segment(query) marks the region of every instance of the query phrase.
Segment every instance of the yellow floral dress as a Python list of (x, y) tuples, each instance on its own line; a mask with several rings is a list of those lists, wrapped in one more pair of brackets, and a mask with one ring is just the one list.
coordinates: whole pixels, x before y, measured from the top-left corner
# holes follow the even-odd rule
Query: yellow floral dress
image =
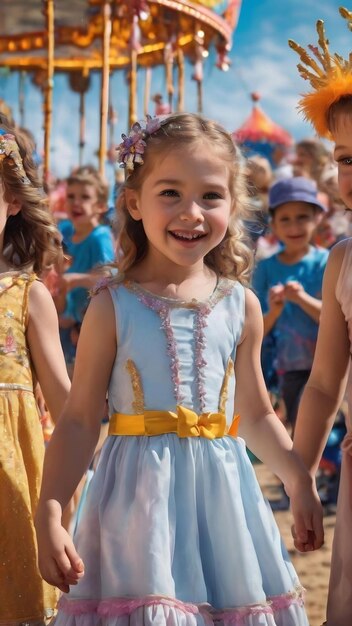
[(32, 274), (8, 272), (0, 275), (0, 626), (25, 623), (43, 624), (45, 618), (53, 614), (57, 599), (56, 590), (41, 579), (37, 567), (37, 552), (33, 518), (39, 496), (44, 450), (43, 434), (33, 391), (33, 377), (26, 340), (29, 289), (36, 276)]

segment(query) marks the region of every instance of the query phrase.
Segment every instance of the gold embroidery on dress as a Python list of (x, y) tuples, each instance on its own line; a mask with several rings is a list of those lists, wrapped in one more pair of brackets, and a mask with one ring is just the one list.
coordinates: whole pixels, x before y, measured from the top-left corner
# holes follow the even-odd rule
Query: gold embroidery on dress
[(223, 381), (220, 392), (219, 403), (219, 412), (225, 415), (226, 409), (226, 405), (228, 398), (228, 389), (229, 381), (230, 377), (234, 375), (234, 362), (231, 357), (228, 360), (228, 361)]
[(126, 363), (126, 369), (131, 376), (131, 380), (134, 397), (134, 401), (132, 402), (132, 406), (135, 414), (144, 414), (144, 397), (141, 379), (140, 375), (134, 362), (129, 358)]

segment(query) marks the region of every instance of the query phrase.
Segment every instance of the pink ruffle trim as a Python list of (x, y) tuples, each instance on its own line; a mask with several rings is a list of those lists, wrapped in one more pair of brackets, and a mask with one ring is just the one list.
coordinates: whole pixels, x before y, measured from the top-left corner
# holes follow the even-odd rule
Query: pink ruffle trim
[(299, 606), (303, 607), (304, 603), (304, 590), (302, 586), (295, 591), (284, 595), (276, 596), (269, 598), (270, 603), (272, 608), (274, 612), (283, 609), (287, 608), (293, 604), (297, 604)]
[(294, 591), (283, 595), (269, 597), (267, 605), (255, 605), (248, 607), (226, 610), (222, 612), (216, 612), (212, 614), (214, 620), (220, 620), (235, 624), (241, 624), (243, 620), (252, 615), (265, 614), (270, 614), (274, 615), (277, 611), (287, 609), (293, 605), (297, 605), (303, 608), (304, 602), (304, 588), (298, 588)]
[(119, 617), (123, 615), (129, 615), (139, 608), (158, 605), (168, 606), (179, 610), (184, 613), (199, 614), (198, 606), (187, 603), (184, 603), (176, 599), (168, 598), (161, 596), (148, 596), (144, 598), (132, 599), (112, 599), (102, 600), (99, 605), (98, 614), (104, 616), (113, 616)]
[(270, 597), (267, 604), (261, 605), (254, 605), (247, 607), (225, 610), (219, 613), (207, 604), (199, 606), (163, 596), (148, 596), (144, 598), (133, 599), (127, 598), (96, 600), (71, 600), (63, 596), (60, 599), (58, 609), (69, 615), (82, 615), (90, 613), (106, 617), (120, 617), (125, 615), (129, 615), (140, 608), (161, 605), (174, 608), (186, 614), (202, 615), (206, 624), (212, 624), (216, 621), (222, 620), (234, 624), (240, 624), (248, 617), (252, 615), (265, 614), (273, 614), (280, 610), (287, 609), (294, 604), (303, 607), (303, 588), (299, 588), (294, 591), (283, 595)]
[(89, 613), (97, 613), (99, 605), (102, 602), (98, 600), (69, 600), (63, 595), (58, 602), (58, 609), (70, 615), (83, 615)]

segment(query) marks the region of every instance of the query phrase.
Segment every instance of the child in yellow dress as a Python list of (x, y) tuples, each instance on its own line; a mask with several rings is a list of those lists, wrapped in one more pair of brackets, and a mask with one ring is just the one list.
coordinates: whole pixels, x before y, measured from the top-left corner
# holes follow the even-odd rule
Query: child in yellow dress
[(37, 549), (33, 521), (40, 487), (44, 450), (44, 439), (34, 392), (36, 381), (40, 384), (48, 408), (55, 421), (63, 407), (70, 385), (60, 344), (56, 311), (49, 292), (36, 276), (61, 253), (59, 236), (36, 177), (36, 172), (30, 157), (30, 148), (21, 135), (8, 126), (5, 117), (0, 115), (0, 442), (0, 626), (32, 625), (42, 626), (55, 610), (57, 598), (56, 590), (43, 581), (37, 568)]

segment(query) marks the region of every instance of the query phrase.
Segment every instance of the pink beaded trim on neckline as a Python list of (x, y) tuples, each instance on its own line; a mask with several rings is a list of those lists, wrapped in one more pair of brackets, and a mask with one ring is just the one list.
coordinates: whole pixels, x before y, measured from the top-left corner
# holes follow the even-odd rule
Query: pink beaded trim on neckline
[(146, 289), (136, 282), (126, 278), (121, 284), (127, 289), (144, 297), (144, 301), (148, 301), (149, 308), (155, 308), (156, 311), (158, 307), (157, 302), (163, 302), (171, 308), (188, 308), (195, 309), (205, 307), (210, 310), (223, 298), (230, 294), (234, 286), (234, 281), (223, 277), (220, 277), (212, 294), (204, 300), (198, 300), (195, 298), (189, 301), (179, 299), (156, 294)]

